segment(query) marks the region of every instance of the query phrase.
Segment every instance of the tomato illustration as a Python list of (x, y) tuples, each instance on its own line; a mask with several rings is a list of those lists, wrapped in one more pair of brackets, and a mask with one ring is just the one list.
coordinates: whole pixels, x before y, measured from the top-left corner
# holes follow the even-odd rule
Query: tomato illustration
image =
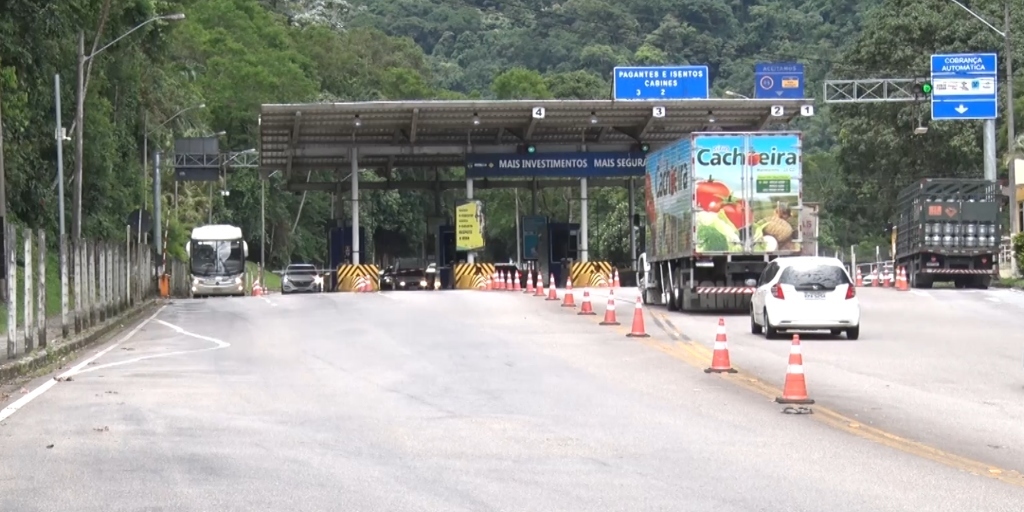
[(696, 200), (698, 205), (705, 211), (709, 211), (713, 202), (721, 203), (723, 199), (730, 196), (731, 192), (727, 185), (721, 182), (715, 181), (710, 176), (707, 180), (696, 183)]
[(741, 200), (732, 200), (721, 207), (721, 209), (736, 228), (741, 229), (747, 225), (748, 210), (746, 201)]
[(748, 153), (747, 162), (748, 165), (751, 166), (759, 165), (761, 163), (761, 159), (760, 154), (753, 152)]
[(712, 213), (718, 213), (722, 208), (722, 201), (717, 199), (710, 202), (703, 210)]

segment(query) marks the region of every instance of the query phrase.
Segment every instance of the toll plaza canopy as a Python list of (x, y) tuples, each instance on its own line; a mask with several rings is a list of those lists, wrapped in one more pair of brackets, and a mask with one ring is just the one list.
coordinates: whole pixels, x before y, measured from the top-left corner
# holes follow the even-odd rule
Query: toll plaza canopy
[[(630, 101), (594, 100), (421, 101), (290, 104), (262, 105), (260, 163), (262, 171), (284, 170), (291, 180), (297, 179), (292, 171), (335, 170), (353, 167), (353, 153), (362, 169), (462, 167), (468, 154), (515, 154), (521, 144), (533, 144), (538, 153), (563, 151), (625, 152), (644, 142), (654, 149), (697, 131), (743, 131), (764, 129), (770, 125), (784, 124), (801, 115), (801, 106), (814, 104), (812, 99), (710, 99), (706, 100)], [(335, 190), (331, 186), (301, 188)]]
[[(813, 104), (813, 99), (708, 99), (700, 100), (649, 100), (629, 101), (601, 100), (423, 101), (292, 104), (263, 104), (260, 119), (260, 166), (263, 177), (280, 170), (286, 175), (286, 190), (294, 192), (320, 190), (343, 195), (344, 173), (349, 172), (351, 197), (351, 264), (360, 264), (359, 206), (360, 170), (372, 169), (389, 179), (393, 168), (421, 168), (466, 167), (466, 179), (459, 181), (367, 181), (365, 188), (382, 189), (402, 188), (442, 190), (465, 187), (467, 199), (473, 199), (474, 188), (531, 187), (535, 196), (537, 188), (568, 185), (566, 178), (579, 178), (580, 200), (579, 254), (581, 262), (588, 262), (587, 190), (588, 186), (634, 186), (633, 177), (644, 174), (642, 151), (669, 144), (697, 131), (755, 131), (786, 123), (801, 115), (802, 107)], [(475, 173), (490, 168), (485, 157), (521, 153), (526, 145), (538, 154), (575, 153), (555, 161), (586, 161), (585, 169), (574, 174), (534, 168), (528, 172), (505, 168), (499, 173)], [(308, 183), (309, 171), (333, 171), (333, 182)], [(501, 179), (491, 180), (490, 176), (502, 178), (530, 177), (530, 181)], [(616, 158), (599, 157), (597, 153), (618, 153)], [(604, 161), (625, 162), (607, 169)], [(630, 234), (632, 251), (635, 255), (635, 233)], [(476, 255), (469, 251), (468, 262), (473, 265)], [(603, 172), (596, 173), (598, 157)], [(632, 218), (634, 207), (631, 199), (629, 211)], [(342, 216), (336, 208), (335, 220)]]

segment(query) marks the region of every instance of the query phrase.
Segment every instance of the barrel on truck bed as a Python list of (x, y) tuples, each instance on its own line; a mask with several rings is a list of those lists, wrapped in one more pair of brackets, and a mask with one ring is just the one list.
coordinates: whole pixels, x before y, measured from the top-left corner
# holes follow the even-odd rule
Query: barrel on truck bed
[(1000, 188), (996, 182), (976, 179), (923, 179), (903, 190), (898, 195), (895, 225), (895, 264), (905, 267), (911, 288), (930, 288), (936, 282), (953, 282), (957, 288), (987, 288), (998, 269), (996, 265), (1000, 238)]

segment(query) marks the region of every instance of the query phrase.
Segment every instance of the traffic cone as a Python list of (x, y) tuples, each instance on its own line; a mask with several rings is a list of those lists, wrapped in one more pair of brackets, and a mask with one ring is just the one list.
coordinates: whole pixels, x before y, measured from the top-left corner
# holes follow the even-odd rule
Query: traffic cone
[(613, 280), (612, 287), (617, 288), (621, 287), (618, 270), (614, 269)]
[(891, 277), (887, 279), (888, 278), (885, 278), (884, 274), (880, 273), (881, 278), (883, 281), (883, 287), (888, 288), (892, 287), (892, 281)]
[(617, 320), (615, 310), (614, 288), (609, 291), (609, 297), (604, 318), (600, 325), (609, 325), (616, 326), (621, 324)]
[(863, 287), (863, 277), (861, 272), (859, 268), (856, 268), (855, 273), (855, 286), (858, 287)]
[(775, 402), (782, 404), (812, 404), (815, 402), (808, 398), (805, 379), (802, 362), (800, 339), (798, 335), (793, 336), (788, 365), (785, 380), (783, 392), (783, 396), (776, 398)]
[(260, 285), (258, 280), (255, 280), (252, 286), (252, 296), (262, 296), (262, 289)]
[(737, 371), (731, 367), (731, 365), (727, 343), (727, 339), (724, 319), (720, 317), (715, 342), (711, 367), (704, 369), (705, 373), (737, 373)]
[(505, 274), (505, 288), (503, 288), (507, 291), (513, 291), (512, 273), (513, 272), (509, 271)]
[(589, 292), (586, 288), (583, 294), (583, 303), (582, 301), (581, 309), (578, 313), (578, 315), (596, 315), (592, 308)]
[(571, 278), (567, 278), (567, 286), (562, 305), (560, 306), (565, 307), (570, 307), (575, 308), (576, 306), (572, 290), (572, 285)]
[(899, 291), (909, 291), (909, 287), (905, 267), (900, 266), (899, 269), (897, 287)]
[(489, 290), (496, 290), (499, 288), (498, 285), (498, 275), (497, 271), (493, 272), (492, 273), (492, 274), (490, 282)]
[(642, 305), (642, 300), (640, 296), (638, 296), (636, 301), (632, 326), (631, 333), (627, 334), (628, 337), (640, 337), (645, 338), (651, 336), (645, 332), (645, 328)]
[(529, 294), (535, 292), (533, 281), (533, 275), (532, 271), (527, 270), (527, 277), (526, 288), (523, 292)]
[(555, 280), (553, 274), (551, 274), (550, 277), (548, 295), (546, 300), (551, 301), (558, 301), (557, 294), (555, 284)]
[(537, 279), (535, 291), (535, 297), (545, 297), (546, 295), (543, 284), (541, 274), (538, 270), (537, 275)]

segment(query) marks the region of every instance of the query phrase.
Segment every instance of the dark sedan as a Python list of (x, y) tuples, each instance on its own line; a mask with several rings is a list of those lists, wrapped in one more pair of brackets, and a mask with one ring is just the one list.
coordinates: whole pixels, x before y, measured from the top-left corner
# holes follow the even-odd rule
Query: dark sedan
[(386, 267), (381, 274), (381, 289), (400, 290), (421, 290), (434, 289), (435, 281), (437, 277), (436, 265), (432, 263), (428, 265), (421, 262), (404, 260), (399, 260), (393, 265)]

